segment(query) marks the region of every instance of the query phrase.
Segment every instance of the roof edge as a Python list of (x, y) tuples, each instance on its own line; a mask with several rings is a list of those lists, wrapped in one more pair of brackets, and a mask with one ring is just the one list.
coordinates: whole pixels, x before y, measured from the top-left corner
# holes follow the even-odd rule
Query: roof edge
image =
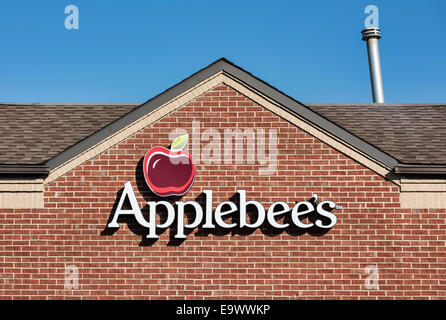
[(446, 175), (446, 165), (434, 165), (424, 164), (420, 165), (412, 164), (403, 164), (399, 163), (395, 168), (395, 173), (402, 174), (428, 175)]
[(133, 102), (125, 103), (113, 102), (109, 103), (105, 102), (96, 103), (92, 102), (0, 102), (0, 105), (3, 106), (17, 105), (22, 106), (88, 106), (92, 105), (97, 106), (131, 106), (136, 105), (134, 106), (140, 105), (145, 102)]
[(9, 175), (18, 176), (18, 175), (41, 176), (45, 177), (49, 175), (50, 168), (45, 164), (34, 164), (30, 165), (20, 164), (0, 164), (0, 176)]
[(396, 106), (404, 106), (404, 107), (408, 106), (419, 107), (423, 106), (432, 107), (442, 107), (446, 106), (446, 103), (438, 103), (440, 102), (432, 103), (401, 103), (395, 102), (378, 104), (374, 103), (366, 102), (339, 102), (331, 103), (323, 102), (319, 103), (315, 102), (314, 102), (303, 103), (311, 107), (316, 106), (332, 107), (343, 106), (371, 106), (375, 107)]

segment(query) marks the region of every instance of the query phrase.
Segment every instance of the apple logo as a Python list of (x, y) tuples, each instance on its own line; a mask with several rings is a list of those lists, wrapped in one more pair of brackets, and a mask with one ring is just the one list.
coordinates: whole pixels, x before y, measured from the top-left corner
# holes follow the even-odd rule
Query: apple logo
[(195, 165), (189, 152), (183, 151), (188, 142), (188, 135), (186, 134), (174, 139), (170, 149), (160, 146), (152, 147), (146, 154), (144, 158), (143, 165), (144, 177), (147, 184), (153, 193), (159, 196), (165, 197), (170, 196), (180, 196), (185, 194), (192, 186), (195, 176)]

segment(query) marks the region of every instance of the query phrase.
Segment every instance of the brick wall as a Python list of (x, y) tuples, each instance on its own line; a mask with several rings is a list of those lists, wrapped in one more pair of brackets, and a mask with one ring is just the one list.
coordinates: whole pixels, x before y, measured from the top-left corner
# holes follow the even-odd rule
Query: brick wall
[[(65, 298), (171, 299), (176, 298), (196, 299), (227, 298), (259, 299), (263, 298), (286, 299), (378, 299), (446, 298), (446, 209), (400, 209), (398, 187), (378, 175), (247, 99), (229, 87), (219, 86), (171, 114), (47, 185), (44, 194), (45, 209), (1, 209), (0, 217), (0, 298), (44, 299)], [(257, 164), (198, 164), (194, 186), (181, 200), (199, 200), (203, 189), (212, 189), (214, 193), (213, 205), (229, 199), (239, 190), (246, 189), (248, 200), (255, 199), (267, 206), (276, 201), (284, 201), (290, 204), (308, 199), (316, 192), (321, 200), (332, 200), (344, 207), (336, 212), (338, 221), (335, 227), (324, 235), (298, 234), (291, 232), (278, 233), (263, 227), (250, 234), (218, 233), (197, 235), (195, 229), (184, 242), (176, 243), (166, 230), (154, 244), (143, 241), (142, 232), (135, 223), (123, 223), (117, 232), (110, 234), (105, 227), (116, 202), (117, 194), (127, 180), (132, 182), (142, 208), (148, 200), (157, 200), (149, 192), (142, 176), (141, 161), (148, 149), (155, 145), (170, 145), (169, 134), (175, 127), (190, 130), (192, 121), (200, 121), (202, 129), (215, 128), (223, 132), (224, 128), (254, 128), (277, 129), (279, 143), (277, 173), (271, 176), (259, 176)], [(64, 290), (66, 266), (75, 265), (79, 271), (79, 289)], [(370, 265), (377, 266), (379, 274), (379, 289), (368, 290), (365, 285), (368, 275), (365, 270)]]

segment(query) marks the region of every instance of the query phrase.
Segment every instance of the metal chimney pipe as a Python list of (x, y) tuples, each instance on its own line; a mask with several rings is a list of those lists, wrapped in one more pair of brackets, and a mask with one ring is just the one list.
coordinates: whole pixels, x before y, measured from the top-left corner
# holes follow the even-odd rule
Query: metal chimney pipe
[(380, 60), (379, 53), (378, 41), (381, 37), (381, 30), (378, 28), (367, 28), (362, 31), (362, 40), (367, 41), (368, 58), (369, 62), (370, 76), (374, 103), (384, 103), (384, 94), (382, 76)]

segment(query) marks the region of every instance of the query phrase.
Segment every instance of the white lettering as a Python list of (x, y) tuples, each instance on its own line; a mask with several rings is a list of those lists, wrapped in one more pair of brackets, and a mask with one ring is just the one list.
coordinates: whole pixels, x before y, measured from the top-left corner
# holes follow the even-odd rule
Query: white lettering
[[(278, 223), (275, 218), (277, 216), (285, 213), (289, 211), (290, 211), (290, 209), (287, 203), (283, 202), (276, 202), (272, 204), (268, 210), (267, 217), (268, 222), (272, 227), (281, 229), (284, 228), (288, 227), (289, 225), (288, 223), (282, 224)], [(283, 209), (279, 211), (275, 211), (276, 206), (282, 206)]]
[[(192, 229), (200, 226), (207, 229), (213, 229), (217, 226), (225, 229), (246, 227), (254, 229), (260, 227), (266, 220), (273, 228), (282, 229), (290, 227), (290, 223), (278, 223), (277, 217), (290, 212), (290, 206), (286, 203), (281, 201), (272, 203), (267, 212), (260, 202), (254, 200), (246, 201), (246, 190), (239, 190), (240, 203), (239, 208), (233, 201), (225, 201), (218, 204), (214, 212), (212, 208), (213, 190), (204, 190), (205, 200), (204, 208), (197, 201), (176, 201), (177, 212), (172, 204), (166, 201), (148, 201), (148, 220), (144, 219), (131, 183), (129, 180), (125, 184), (116, 209), (107, 227), (112, 228), (119, 228), (118, 220), (120, 216), (133, 216), (140, 225), (148, 229), (147, 239), (158, 239), (159, 237), (156, 233), (157, 228), (164, 229), (169, 228), (174, 222), (176, 217), (177, 233), (173, 236), (178, 239), (186, 239), (185, 229)], [(291, 220), (295, 226), (304, 230), (314, 226), (324, 229), (331, 229), (337, 222), (337, 216), (330, 210), (343, 208), (332, 201), (325, 201), (317, 204), (316, 209), (314, 203), (318, 197), (314, 194), (312, 200), (296, 203), (291, 212)], [(157, 212), (162, 205), (166, 209), (167, 215), (164, 222), (157, 224)], [(239, 225), (235, 222), (229, 223), (225, 221), (224, 217), (229, 215), (239, 210)], [(247, 207), (250, 205), (256, 207), (257, 217), (248, 222)], [(316, 214), (320, 217), (313, 223), (304, 223), (301, 219), (308, 214)], [(189, 218), (190, 223), (185, 223), (186, 215), (185, 206), (193, 208), (194, 215), (193, 219)], [(123, 208), (126, 198), (130, 204), (129, 210)]]
[(333, 201), (326, 201), (319, 203), (317, 207), (317, 212), (321, 215), (331, 220), (331, 223), (327, 225), (323, 225), (321, 220), (316, 220), (315, 225), (321, 228), (328, 229), (332, 228), (336, 223), (337, 219), (336, 215), (329, 211), (323, 209), (323, 205), (327, 204), (331, 209), (335, 209), (336, 205)]
[[(124, 215), (133, 215), (138, 223), (143, 226), (149, 228), (151, 227), (151, 224), (146, 221), (143, 216), (137, 201), (131, 182), (127, 181), (124, 186), (124, 188), (120, 199), (112, 220), (108, 225), (109, 228), (119, 228), (118, 220), (119, 216)], [(126, 197), (128, 197), (130, 203), (131, 209), (122, 209), (124, 202)]]
[[(228, 224), (223, 221), (222, 216), (232, 213), (236, 211), (237, 211), (237, 207), (233, 202), (229, 201), (225, 201), (225, 202), (220, 203), (217, 207), (215, 211), (215, 220), (218, 225), (223, 228), (232, 228), (236, 226), (236, 223)], [(226, 205), (230, 205), (230, 209), (225, 211), (222, 211), (222, 207)]]
[[(177, 233), (174, 238), (182, 239), (186, 239), (186, 235), (184, 233), (184, 228), (194, 228), (196, 227), (200, 224), (203, 219), (203, 211), (200, 205), (196, 202), (192, 201), (187, 201), (189, 202), (176, 202), (177, 206), (178, 206), (177, 221)], [(184, 225), (184, 206), (189, 205), (194, 207), (195, 211), (195, 219), (193, 223), (188, 224)]]
[[(265, 218), (265, 210), (262, 204), (259, 202), (253, 200), (246, 202), (246, 192), (247, 191), (243, 190), (238, 191), (238, 192), (240, 196), (240, 227), (257, 228), (264, 222)], [(256, 222), (251, 224), (247, 223), (246, 207), (250, 204), (256, 206), (258, 215), (257, 216), (257, 220)]]
[[(299, 218), (299, 217), (307, 214), (314, 211), (314, 207), (310, 202), (304, 201), (306, 202), (300, 202), (296, 204), (292, 211), (292, 220), (294, 224), (300, 228), (306, 229), (312, 227), (313, 225), (312, 223), (308, 224), (302, 223), (302, 222)], [(305, 206), (307, 210), (299, 211), (299, 210), (300, 206)]]

